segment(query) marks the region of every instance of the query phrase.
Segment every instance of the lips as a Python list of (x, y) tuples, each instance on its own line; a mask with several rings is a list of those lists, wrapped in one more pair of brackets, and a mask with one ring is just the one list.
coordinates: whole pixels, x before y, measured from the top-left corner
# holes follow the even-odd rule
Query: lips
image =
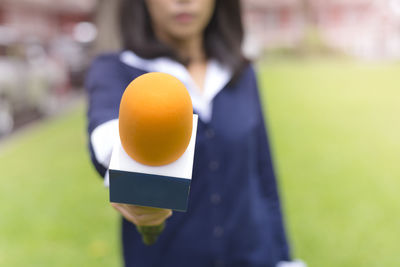
[(175, 20), (180, 23), (189, 23), (194, 20), (194, 15), (190, 13), (180, 13), (176, 15), (175, 16)]

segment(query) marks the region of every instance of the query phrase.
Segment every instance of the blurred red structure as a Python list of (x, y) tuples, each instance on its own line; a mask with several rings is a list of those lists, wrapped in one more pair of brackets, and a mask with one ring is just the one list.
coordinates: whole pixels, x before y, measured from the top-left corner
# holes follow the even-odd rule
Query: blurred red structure
[(91, 44), (96, 36), (96, 27), (90, 23), (96, 2), (92, 0), (0, 0), (0, 136), (8, 133), (20, 125), (35, 118), (53, 113), (59, 109), (63, 101), (65, 102), (72, 88), (80, 88), (89, 59), (87, 55)]
[(294, 47), (300, 43), (303, 37), (305, 20), (302, 4), (300, 0), (243, 0), (244, 22), (249, 43), (256, 43), (259, 45), (254, 49), (271, 48), (284, 46), (287, 47)]
[(350, 54), (365, 58), (386, 59), (400, 59), (400, 0), (243, 0), (244, 16), (249, 39), (258, 42), (261, 48), (288, 47), (294, 47), (300, 44), (307, 33), (307, 30), (311, 27), (315, 28), (326, 45), (343, 50)]
[(32, 35), (48, 40), (52, 38), (61, 32), (70, 31), (72, 30), (72, 25), (81, 21), (86, 21), (91, 19), (91, 13), (95, 4), (95, 0), (69, 0), (71, 1), (61, 0), (54, 1), (48, 0), (0, 0), (0, 22), (2, 25), (6, 25), (12, 28), (21, 35), (26, 36)]

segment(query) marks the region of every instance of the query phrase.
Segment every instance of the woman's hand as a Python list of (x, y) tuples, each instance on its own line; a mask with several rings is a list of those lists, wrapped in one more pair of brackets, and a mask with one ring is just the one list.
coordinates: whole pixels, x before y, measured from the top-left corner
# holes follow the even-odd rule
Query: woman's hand
[(168, 218), (172, 215), (172, 210), (168, 209), (155, 208), (151, 207), (144, 207), (135, 205), (116, 203), (110, 203), (117, 211), (119, 211), (124, 218), (138, 226), (157, 225), (161, 224)]

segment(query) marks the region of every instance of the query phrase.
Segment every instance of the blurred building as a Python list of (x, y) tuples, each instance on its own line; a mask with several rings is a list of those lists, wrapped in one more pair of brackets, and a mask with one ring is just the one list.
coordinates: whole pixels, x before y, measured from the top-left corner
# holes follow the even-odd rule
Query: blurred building
[(90, 20), (90, 15), (95, 3), (95, 0), (59, 0), (55, 1), (47, 0), (0, 0), (0, 25), (4, 25), (10, 28), (20, 36), (34, 36), (38, 38), (42, 38), (46, 40), (53, 37), (61, 32), (67, 31), (72, 31), (72, 25), (78, 22)]
[(242, 0), (244, 12), (244, 21), (248, 35), (247, 39), (253, 49), (266, 49), (278, 47), (295, 47), (301, 43), (309, 27), (316, 28), (322, 40), (328, 46), (340, 49), (350, 54), (365, 58), (400, 58), (400, 0)]
[(0, 137), (10, 132), (15, 128), (34, 117), (51, 114), (59, 108), (62, 101), (68, 97), (74, 88), (80, 88), (89, 59), (87, 55), (91, 42), (96, 38), (96, 27), (91, 23), (93, 10), (96, 4), (96, 0), (0, 0)]
[(249, 53), (257, 53), (256, 50), (260, 50), (278, 47), (294, 47), (300, 43), (303, 37), (304, 33), (305, 18), (303, 12), (302, 0), (242, 0), (243, 14), (243, 18), (246, 34), (246, 47)]
[(24, 57), (31, 57), (33, 54), (50, 57), (66, 67), (71, 74), (72, 84), (76, 79), (77, 73), (83, 72), (86, 56), (85, 47), (95, 39), (96, 35), (96, 28), (91, 22), (93, 19), (93, 13), (97, 0), (59, 0), (55, 1), (47, 0), (0, 0), (0, 45), (6, 47), (6, 51), (13, 51), (18, 50), (19, 55), (23, 54)]
[(342, 49), (347, 52), (354, 55), (366, 58), (400, 58), (400, 0), (310, 0), (315, 23), (324, 39), (330, 45)]

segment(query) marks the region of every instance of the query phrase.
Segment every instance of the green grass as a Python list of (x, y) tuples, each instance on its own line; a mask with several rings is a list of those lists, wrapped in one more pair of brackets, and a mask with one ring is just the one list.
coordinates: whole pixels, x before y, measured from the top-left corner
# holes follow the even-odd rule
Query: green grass
[(289, 61), (266, 65), (260, 74), (264, 100), (281, 188), (290, 236), (293, 244), (295, 256), (303, 259), (311, 266), (369, 267), (376, 266), (400, 266), (399, 246), (400, 228), (400, 190), (400, 65), (364, 65), (348, 62), (293, 62)]
[[(353, 62), (320, 61), (288, 61), (264, 64), (259, 73), (263, 99), (285, 211), (289, 234), (293, 247), (294, 257), (304, 259), (311, 267), (349, 267), (400, 266), (398, 238), (400, 234), (400, 193), (400, 115), (400, 65), (361, 65)], [(108, 205), (108, 193), (95, 173), (90, 163), (86, 147), (84, 108), (80, 107), (58, 119), (45, 122), (12, 139), (0, 148), (0, 266), (117, 266), (121, 265), (118, 220), (117, 214)]]
[(57, 120), (52, 120), (32, 129), (13, 140), (5, 146), (0, 154), (1, 185), (0, 190), (0, 266), (117, 266), (120, 261), (119, 257), (118, 222), (116, 214), (109, 206), (107, 190), (103, 187), (100, 179), (96, 177), (94, 170), (90, 165), (86, 149), (85, 125), (82, 107)]

